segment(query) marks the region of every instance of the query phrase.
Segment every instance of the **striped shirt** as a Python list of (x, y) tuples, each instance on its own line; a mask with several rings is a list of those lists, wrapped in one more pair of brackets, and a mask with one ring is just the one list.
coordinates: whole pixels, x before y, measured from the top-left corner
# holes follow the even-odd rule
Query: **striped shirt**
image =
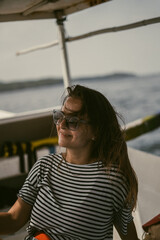
[(123, 234), (127, 234), (127, 224), (132, 221), (131, 209), (125, 206), (125, 201), (127, 194), (127, 187), (124, 182), (124, 175), (114, 166), (107, 171), (103, 168), (101, 163), (96, 162), (84, 165), (79, 165), (68, 163), (64, 160), (61, 154), (52, 154), (44, 157), (37, 161), (30, 172), (22, 188), (19, 192), (18, 196), (29, 204), (33, 206), (29, 225), (27, 229), (29, 236), (33, 236), (35, 232), (42, 230), (54, 240), (113, 240), (113, 222), (116, 222), (119, 226)]

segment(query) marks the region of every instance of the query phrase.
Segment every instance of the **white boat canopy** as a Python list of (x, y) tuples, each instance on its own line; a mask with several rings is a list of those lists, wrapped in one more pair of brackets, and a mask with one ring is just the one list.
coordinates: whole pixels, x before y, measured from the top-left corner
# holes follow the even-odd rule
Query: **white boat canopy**
[(0, 22), (15, 21), (27, 20), (42, 19), (50, 19), (62, 17), (96, 5), (109, 1), (110, 0), (1, 0), (0, 3)]

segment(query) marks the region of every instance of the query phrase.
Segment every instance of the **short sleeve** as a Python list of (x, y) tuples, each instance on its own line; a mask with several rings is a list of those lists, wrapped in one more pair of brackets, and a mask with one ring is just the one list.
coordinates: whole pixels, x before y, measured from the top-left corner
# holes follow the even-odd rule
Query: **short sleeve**
[(127, 235), (127, 227), (129, 223), (133, 220), (132, 213), (132, 209), (129, 207), (125, 207), (127, 208), (123, 208), (119, 210), (119, 211), (115, 213), (114, 223), (116, 223), (121, 231), (121, 232), (123, 235)]
[(38, 187), (39, 183), (41, 180), (41, 162), (40, 160), (36, 162), (29, 173), (28, 176), (25, 181), (23, 185), (18, 194), (18, 198), (19, 197), (26, 202), (31, 205), (33, 205), (36, 199), (38, 191)]
[(132, 207), (128, 204), (126, 202), (127, 197), (128, 193), (128, 185), (126, 179), (123, 174), (123, 172), (119, 171), (115, 176), (113, 184), (114, 190), (113, 196), (114, 206), (114, 222), (118, 227), (120, 230), (122, 234), (126, 235), (127, 233), (127, 227), (129, 223), (133, 220), (132, 213)]

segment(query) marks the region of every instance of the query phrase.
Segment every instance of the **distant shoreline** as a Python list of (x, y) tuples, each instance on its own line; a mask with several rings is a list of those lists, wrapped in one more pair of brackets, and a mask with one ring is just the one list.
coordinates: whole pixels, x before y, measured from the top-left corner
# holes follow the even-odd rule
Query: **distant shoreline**
[[(32, 88), (42, 87), (52, 85), (63, 84), (63, 82), (62, 78), (45, 78), (47, 79), (31, 80), (23, 80), (22, 82), (18, 81), (10, 82), (6, 83), (1, 81), (0, 84), (0, 92), (9, 91), (19, 90), (23, 89)], [(114, 74), (106, 75), (90, 77), (82, 77), (73, 79), (74, 82), (78, 81), (95, 80), (99, 79), (110, 80), (116, 80), (126, 78), (132, 78), (137, 76), (135, 74), (125, 73), (116, 73)]]
[(14, 82), (4, 83), (0, 82), (0, 92), (9, 91), (19, 90), (24, 89), (40, 87), (49, 85), (53, 85), (62, 83), (62, 79), (41, 79), (39, 80), (28, 80), (27, 82), (27, 80), (20, 82)]

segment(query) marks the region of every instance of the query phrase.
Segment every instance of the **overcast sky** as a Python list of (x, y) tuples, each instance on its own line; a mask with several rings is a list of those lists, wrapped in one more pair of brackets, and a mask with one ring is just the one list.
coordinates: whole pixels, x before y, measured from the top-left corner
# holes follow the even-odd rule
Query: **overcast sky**
[[(160, 23), (122, 32), (105, 34), (74, 42), (67, 43), (68, 54), (70, 66), (71, 77), (102, 75), (117, 72), (130, 72), (138, 74), (151, 74), (160, 72)], [(56, 41), (58, 36), (57, 29), (55, 20), (44, 20), (42, 21), (36, 21), (0, 23), (0, 80), (5, 81), (9, 81), (44, 78), (47, 77), (62, 77), (60, 52), (58, 46), (24, 55), (16, 57), (17, 51), (32, 47), (37, 45), (50, 43)], [(160, 16), (160, 0), (114, 0), (68, 16), (65, 25), (67, 36), (74, 36), (99, 29), (127, 24), (137, 21)]]

